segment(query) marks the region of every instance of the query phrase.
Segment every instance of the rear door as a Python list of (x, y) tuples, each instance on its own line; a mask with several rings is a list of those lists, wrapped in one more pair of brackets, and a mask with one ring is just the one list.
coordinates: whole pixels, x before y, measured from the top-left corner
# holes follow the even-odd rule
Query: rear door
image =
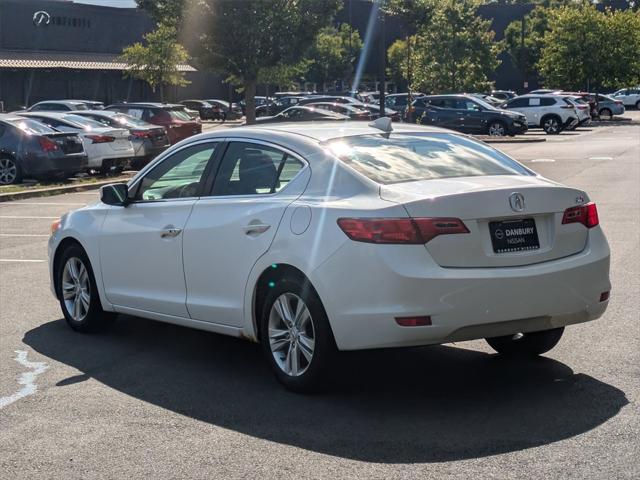
[(195, 205), (185, 230), (183, 254), (185, 275), (187, 286), (187, 307), (193, 319), (240, 327), (243, 323), (245, 291), (249, 274), (255, 263), (268, 249), (278, 229), (286, 207), (301, 195), (311, 174), (305, 162), (295, 154), (279, 147), (260, 142), (244, 140), (230, 142), (221, 160), (209, 195), (200, 199)]
[(479, 104), (468, 98), (459, 98), (458, 102), (460, 103), (464, 111), (463, 131), (467, 133), (484, 133), (486, 129), (486, 119), (487, 115)]

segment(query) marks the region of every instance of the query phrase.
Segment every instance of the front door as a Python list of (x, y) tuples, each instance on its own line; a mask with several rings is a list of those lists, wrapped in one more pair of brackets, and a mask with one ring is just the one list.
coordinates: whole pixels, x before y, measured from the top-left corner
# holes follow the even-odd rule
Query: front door
[(127, 207), (112, 207), (107, 214), (100, 239), (100, 257), (104, 286), (108, 301), (114, 305), (173, 316), (188, 317), (186, 306), (186, 292), (182, 256), (183, 232), (188, 219), (203, 187), (204, 173), (213, 155), (217, 144), (209, 141), (186, 147), (168, 156), (131, 187), (130, 192), (134, 199)]
[(184, 238), (184, 266), (187, 285), (187, 308), (192, 319), (234, 326), (241, 326), (244, 318), (244, 303), (247, 280), (255, 263), (270, 247), (287, 206), (302, 194), (308, 180), (309, 169), (301, 159), (274, 146), (246, 141), (229, 143), (220, 164), (210, 195), (202, 197), (195, 205), (186, 227)]

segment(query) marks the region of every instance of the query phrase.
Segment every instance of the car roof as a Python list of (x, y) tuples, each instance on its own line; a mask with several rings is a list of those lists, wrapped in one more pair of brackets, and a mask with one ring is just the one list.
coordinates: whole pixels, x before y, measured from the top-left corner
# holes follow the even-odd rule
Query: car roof
[(155, 108), (166, 108), (185, 107), (180, 104), (176, 104), (153, 102), (128, 102), (126, 103), (117, 103), (109, 105), (107, 108), (114, 107), (132, 107)]
[(44, 104), (56, 104), (54, 103), (63, 104), (85, 104), (86, 102), (87, 101), (77, 100), (70, 100), (62, 99), (60, 100), (46, 100), (38, 102), (33, 105)]
[(83, 114), (101, 115), (106, 116), (127, 115), (120, 112), (109, 110), (92, 110), (88, 109), (90, 110), (79, 110), (67, 112), (64, 113), (72, 114), (85, 115)]

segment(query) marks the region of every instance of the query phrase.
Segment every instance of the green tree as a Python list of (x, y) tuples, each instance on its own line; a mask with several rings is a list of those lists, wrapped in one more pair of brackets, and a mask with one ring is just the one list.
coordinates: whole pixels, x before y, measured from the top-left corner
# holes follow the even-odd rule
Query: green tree
[[(414, 35), (403, 39), (396, 40), (387, 50), (387, 74), (390, 80), (397, 85), (402, 85), (410, 81), (410, 64), (415, 65), (417, 61), (417, 57), (415, 48), (409, 50), (408, 45), (409, 40), (414, 46), (416, 43), (416, 36)], [(412, 89), (412, 84), (407, 86)]]
[(189, 83), (184, 77), (184, 72), (179, 69), (179, 65), (183, 65), (189, 60), (189, 56), (185, 49), (176, 41), (176, 28), (160, 24), (156, 30), (143, 36), (145, 44), (139, 42), (124, 48), (121, 57), (122, 62), (127, 64), (124, 76), (140, 79), (148, 83), (154, 92), (159, 88), (162, 102), (164, 100), (164, 85), (184, 86)]
[(343, 24), (338, 28), (331, 26), (321, 29), (314, 41), (307, 55), (310, 61), (310, 67), (308, 76), (309, 80), (319, 83), (324, 91), (328, 80), (344, 80), (352, 75), (355, 62), (363, 44), (358, 31), (353, 29), (347, 24)]
[(296, 65), (302, 60), (320, 29), (330, 24), (341, 3), (339, 0), (248, 0), (198, 0), (197, 5), (202, 30), (200, 36), (200, 49), (197, 54), (202, 65), (209, 69), (225, 74), (235, 83), (241, 85), (244, 91), (246, 104), (246, 119), (248, 124), (255, 123), (255, 98), (256, 86), (264, 71), (281, 65)]
[(540, 59), (544, 36), (548, 29), (548, 15), (549, 9), (545, 7), (537, 7), (528, 14), (521, 20), (515, 20), (508, 25), (505, 31), (505, 49), (509, 54), (514, 64), (525, 76), (525, 78), (537, 79), (538, 75), (537, 65)]
[(415, 85), (422, 90), (432, 92), (485, 91), (493, 85), (489, 78), (500, 63), (498, 56), (503, 46), (494, 40), (495, 34), (490, 28), (491, 22), (483, 19), (477, 15), (478, 2), (469, 0), (440, 0), (436, 4), (430, 23), (421, 27), (418, 32), (415, 49), (418, 62), (415, 74)]
[(592, 5), (583, 5), (578, 8), (564, 7), (550, 11), (549, 24), (549, 31), (545, 34), (539, 67), (547, 85), (558, 85), (568, 89), (585, 89), (616, 88), (620, 85), (640, 80), (639, 58), (640, 44), (640, 13), (632, 11), (599, 11)]
[(178, 27), (182, 20), (187, 0), (136, 0), (137, 7), (144, 10), (158, 23), (162, 23), (171, 26)]

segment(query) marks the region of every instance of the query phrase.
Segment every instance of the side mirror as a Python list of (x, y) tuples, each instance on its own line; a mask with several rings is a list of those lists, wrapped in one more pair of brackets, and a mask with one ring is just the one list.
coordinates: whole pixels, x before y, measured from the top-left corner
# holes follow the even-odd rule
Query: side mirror
[(122, 183), (115, 183), (117, 184), (112, 184), (101, 187), (101, 201), (105, 204), (115, 206), (121, 206), (126, 207), (130, 202), (128, 195), (128, 188), (126, 184)]

